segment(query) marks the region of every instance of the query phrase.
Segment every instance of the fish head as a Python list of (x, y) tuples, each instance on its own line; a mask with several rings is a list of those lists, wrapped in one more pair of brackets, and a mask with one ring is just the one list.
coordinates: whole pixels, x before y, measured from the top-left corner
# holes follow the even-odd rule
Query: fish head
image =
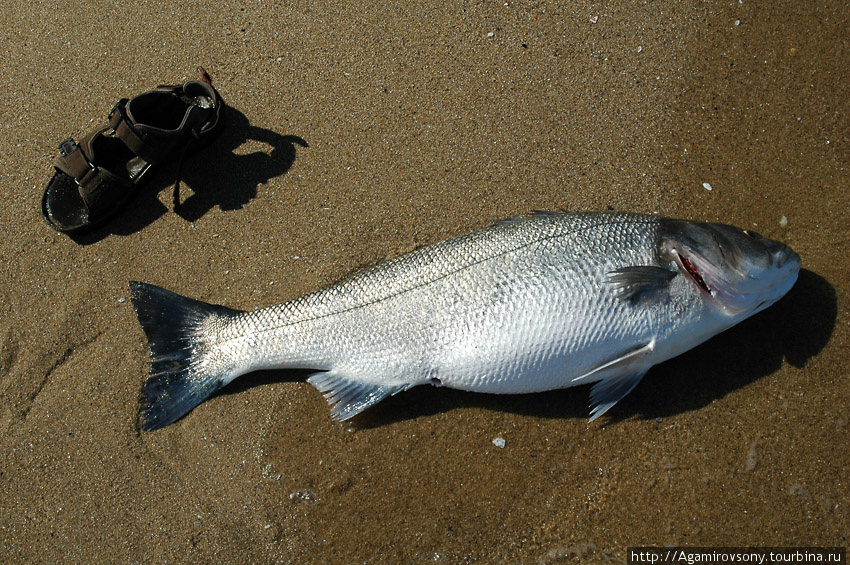
[(722, 317), (734, 318), (728, 322), (735, 323), (772, 305), (789, 291), (797, 279), (801, 264), (800, 256), (783, 243), (762, 236), (755, 232), (723, 224), (669, 220), (663, 225), (659, 253), (662, 258), (675, 264), (682, 275), (692, 283), (703, 299), (704, 304)]

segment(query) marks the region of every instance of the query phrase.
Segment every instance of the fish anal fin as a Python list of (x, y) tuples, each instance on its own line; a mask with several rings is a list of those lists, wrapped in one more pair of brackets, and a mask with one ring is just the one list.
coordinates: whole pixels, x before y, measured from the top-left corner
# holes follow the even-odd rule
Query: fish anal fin
[(609, 280), (615, 287), (620, 298), (635, 303), (657, 296), (658, 292), (667, 288), (671, 280), (676, 276), (677, 272), (657, 266), (646, 265), (644, 266), (631, 266), (618, 269), (609, 273)]
[(595, 382), (590, 394), (591, 416), (590, 421), (597, 419), (633, 390), (652, 365), (651, 354), (655, 349), (656, 342), (654, 338), (647, 343), (611, 360), (572, 380), (573, 385)]
[(321, 392), (331, 406), (331, 415), (334, 420), (341, 421), (347, 420), (379, 402), (385, 398), (410, 388), (411, 384), (391, 385), (376, 385), (341, 375), (333, 371), (315, 373), (307, 378), (308, 382)]

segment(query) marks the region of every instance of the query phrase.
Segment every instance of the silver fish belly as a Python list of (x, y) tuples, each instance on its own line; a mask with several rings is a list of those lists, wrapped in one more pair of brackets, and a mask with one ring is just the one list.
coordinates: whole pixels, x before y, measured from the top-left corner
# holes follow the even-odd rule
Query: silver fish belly
[(592, 420), (598, 417), (631, 391), (651, 366), (686, 351), (777, 301), (794, 285), (801, 259), (784, 244), (729, 226), (622, 213), (540, 213), (503, 222), (474, 233), (427, 246), (353, 274), (331, 286), (277, 306), (245, 312), (195, 301), (145, 283), (131, 282), (131, 297), (151, 350), (151, 372), (142, 392), (142, 428), (152, 430), (171, 424), (239, 375), (267, 368), (305, 368), (317, 371), (307, 379), (328, 398), (334, 419), (346, 420), (386, 397), (422, 383), (488, 393), (529, 393), (591, 383)]

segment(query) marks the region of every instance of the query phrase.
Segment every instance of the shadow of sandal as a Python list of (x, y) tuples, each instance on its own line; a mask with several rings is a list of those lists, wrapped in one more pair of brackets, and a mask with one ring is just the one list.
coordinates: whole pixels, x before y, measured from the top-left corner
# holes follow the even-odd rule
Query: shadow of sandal
[[(195, 192), (184, 199), (174, 211), (188, 221), (194, 222), (216, 206), (225, 211), (239, 210), (257, 196), (259, 186), (286, 173), (291, 167), (296, 157), (296, 146), (309, 147), (308, 142), (297, 136), (279, 134), (270, 130), (250, 125), (244, 114), (229, 108), (227, 128), (214, 148), (205, 155), (203, 163), (188, 163), (184, 166), (183, 183)], [(242, 146), (252, 141), (265, 145), (262, 149), (248, 153), (237, 152)], [(266, 147), (272, 148), (269, 152), (265, 152)]]

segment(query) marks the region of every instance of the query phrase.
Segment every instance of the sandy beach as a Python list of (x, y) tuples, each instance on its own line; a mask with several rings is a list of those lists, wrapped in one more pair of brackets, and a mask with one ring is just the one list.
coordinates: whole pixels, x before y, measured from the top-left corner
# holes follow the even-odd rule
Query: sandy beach
[[(0, 19), (0, 141), (2, 301), (0, 311), (0, 563), (626, 563), (626, 547), (646, 545), (733, 546), (848, 546), (850, 495), (848, 424), (850, 357), (850, 245), (850, 9), (844, 1), (574, 2), (418, 2), (380, 6), (331, 2), (221, 2), (209, 7), (152, 0), (125, 4), (88, 0), (81, 9), (33, 0), (4, 7)], [(621, 210), (733, 224), (788, 243), (803, 259), (803, 270), (793, 291), (770, 309), (648, 373), (637, 389), (600, 420), (588, 424), (588, 387), (521, 396), (492, 396), (426, 387), (406, 391), (344, 424), (331, 421), (325, 399), (296, 372), (274, 371), (245, 375), (171, 427), (151, 433), (138, 430), (138, 396), (147, 371), (148, 348), (129, 299), (128, 280), (144, 281), (208, 302), (246, 310), (285, 302), (382, 259), (534, 209)], [(40, 202), (60, 142), (100, 127), (115, 102), (157, 86), (195, 79), (198, 64), (206, 68), (229, 106), (227, 129), (215, 144), (185, 162), (179, 214), (171, 208), (176, 164), (161, 169), (116, 219), (90, 235), (71, 237), (52, 231), (41, 218)]]

